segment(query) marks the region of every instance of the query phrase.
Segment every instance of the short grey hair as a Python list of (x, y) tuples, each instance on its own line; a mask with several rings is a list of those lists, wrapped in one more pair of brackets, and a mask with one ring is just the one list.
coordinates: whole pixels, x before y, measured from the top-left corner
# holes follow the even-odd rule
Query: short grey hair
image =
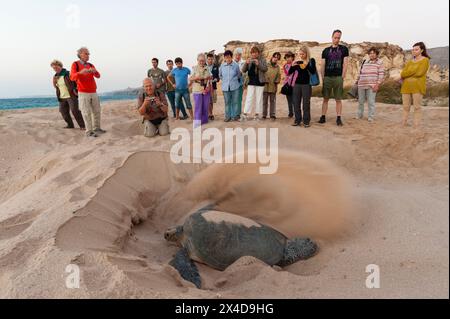
[(243, 49), (241, 48), (236, 48), (234, 51), (234, 55), (243, 55)]
[(143, 81), (143, 87), (147, 81), (148, 82), (153, 86), (151, 87), (155, 88), (155, 83), (153, 79), (151, 78), (145, 78)]
[(201, 59), (202, 58), (206, 60), (206, 54), (202, 53), (199, 53), (197, 56), (197, 61)]
[(81, 48), (77, 50), (77, 55), (79, 59), (81, 54), (83, 52), (89, 52), (89, 49), (86, 47), (81, 47)]

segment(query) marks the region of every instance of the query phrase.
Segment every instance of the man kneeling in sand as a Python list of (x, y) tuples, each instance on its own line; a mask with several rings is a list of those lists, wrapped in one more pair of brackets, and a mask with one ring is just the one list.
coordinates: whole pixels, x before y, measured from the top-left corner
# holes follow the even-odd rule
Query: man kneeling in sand
[(138, 99), (138, 111), (143, 117), (143, 122), (145, 126), (144, 133), (145, 137), (154, 137), (158, 134), (161, 136), (167, 136), (170, 132), (168, 122), (168, 104), (164, 94), (156, 91), (154, 83), (151, 79), (148, 78), (143, 81), (143, 90), (139, 92)]

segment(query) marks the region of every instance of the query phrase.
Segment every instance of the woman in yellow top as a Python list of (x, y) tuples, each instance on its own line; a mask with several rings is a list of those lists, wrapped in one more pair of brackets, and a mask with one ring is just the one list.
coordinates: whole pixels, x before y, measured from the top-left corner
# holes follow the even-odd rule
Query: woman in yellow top
[(430, 57), (427, 52), (426, 45), (422, 42), (414, 44), (412, 51), (413, 59), (407, 63), (401, 73), (402, 83), (401, 91), (402, 95), (404, 112), (403, 113), (403, 126), (407, 126), (411, 105), (412, 103), (414, 106), (414, 126), (418, 127), (422, 120), (422, 101), (423, 97), (426, 93), (426, 85), (427, 75), (430, 65)]

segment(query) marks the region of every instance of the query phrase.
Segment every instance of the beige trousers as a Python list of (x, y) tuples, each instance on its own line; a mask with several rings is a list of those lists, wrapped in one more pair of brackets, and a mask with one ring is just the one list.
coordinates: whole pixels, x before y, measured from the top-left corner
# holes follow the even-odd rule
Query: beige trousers
[(169, 124), (168, 119), (164, 119), (160, 125), (156, 125), (152, 124), (149, 120), (145, 120), (144, 123), (144, 136), (147, 137), (154, 137), (158, 134), (161, 136), (165, 136), (169, 134), (170, 134)]
[(421, 124), (422, 120), (422, 103), (423, 95), (419, 93), (415, 94), (402, 94), (403, 106), (403, 124), (405, 125), (407, 124), (412, 104), (414, 107), (414, 126), (418, 126)]
[(79, 107), (82, 113), (85, 123), (87, 132), (93, 131), (101, 128), (101, 114), (100, 101), (98, 95), (95, 93), (79, 93)]

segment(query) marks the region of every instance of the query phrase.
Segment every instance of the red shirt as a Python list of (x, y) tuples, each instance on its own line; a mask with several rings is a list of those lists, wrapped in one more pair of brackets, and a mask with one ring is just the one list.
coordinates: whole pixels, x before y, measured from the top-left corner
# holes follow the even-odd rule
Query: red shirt
[(100, 72), (92, 73), (80, 74), (79, 72), (84, 69), (95, 68), (93, 64), (87, 63), (84, 65), (79, 61), (77, 61), (72, 64), (70, 75), (71, 80), (77, 82), (78, 91), (81, 93), (96, 93), (97, 87), (96, 83), (95, 78), (100, 78)]

